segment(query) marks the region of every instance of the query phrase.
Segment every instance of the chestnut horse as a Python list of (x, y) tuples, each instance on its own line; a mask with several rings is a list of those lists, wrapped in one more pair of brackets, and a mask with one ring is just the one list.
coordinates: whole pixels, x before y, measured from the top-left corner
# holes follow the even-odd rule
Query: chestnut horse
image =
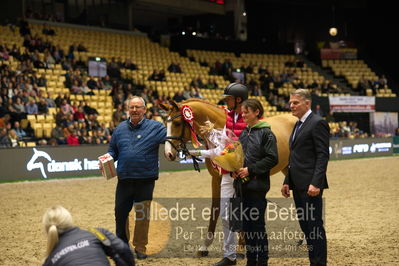
[[(199, 128), (204, 125), (204, 122), (208, 120), (215, 124), (214, 129), (223, 129), (226, 123), (226, 110), (216, 105), (200, 99), (189, 99), (178, 104), (173, 101), (169, 101), (171, 105), (160, 105), (168, 112), (167, 129), (168, 141), (165, 145), (165, 157), (172, 162), (176, 159), (178, 150), (185, 146), (186, 142), (191, 141), (194, 145), (195, 141), (192, 131), (203, 139), (206, 137), (201, 134)], [(265, 119), (271, 126), (271, 128), (277, 139), (278, 151), (278, 164), (271, 171), (271, 175), (281, 171), (286, 175), (287, 171), (289, 151), (289, 138), (297, 119), (289, 114), (270, 117)], [(205, 162), (208, 170), (212, 177), (212, 215), (208, 227), (208, 233), (203, 246), (199, 249), (199, 256), (206, 256), (208, 253), (207, 248), (213, 242), (213, 238), (218, 216), (220, 212), (219, 208), (220, 202), (220, 192), (221, 176), (218, 170), (213, 165), (210, 159), (206, 159)], [(185, 105), (189, 106), (192, 112), (193, 118), (192, 125), (183, 119), (182, 108)]]

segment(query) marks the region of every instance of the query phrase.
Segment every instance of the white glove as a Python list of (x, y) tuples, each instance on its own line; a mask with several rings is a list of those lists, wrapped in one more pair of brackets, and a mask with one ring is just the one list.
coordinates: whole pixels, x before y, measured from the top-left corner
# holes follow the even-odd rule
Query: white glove
[(189, 150), (190, 155), (195, 156), (201, 156), (201, 151), (199, 150)]

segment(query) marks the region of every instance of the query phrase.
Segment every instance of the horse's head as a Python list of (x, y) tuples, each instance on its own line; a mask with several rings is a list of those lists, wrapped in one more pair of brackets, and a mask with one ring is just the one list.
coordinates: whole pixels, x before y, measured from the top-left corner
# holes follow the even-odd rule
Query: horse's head
[(171, 161), (175, 160), (179, 151), (185, 149), (185, 143), (191, 140), (191, 135), (190, 131), (189, 126), (182, 116), (181, 107), (180, 105), (173, 101), (170, 101), (170, 105), (164, 104), (160, 104), (161, 108), (168, 111), (167, 128), (167, 141), (165, 144), (165, 150), (164, 154), (167, 159)]

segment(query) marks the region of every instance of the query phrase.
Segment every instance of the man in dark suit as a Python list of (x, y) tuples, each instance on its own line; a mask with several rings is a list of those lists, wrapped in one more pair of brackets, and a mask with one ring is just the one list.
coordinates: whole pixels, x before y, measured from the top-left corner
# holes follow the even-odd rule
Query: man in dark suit
[(311, 111), (311, 96), (308, 90), (303, 89), (299, 89), (291, 93), (289, 104), (293, 115), (299, 118), (290, 138), (289, 172), (285, 179), (281, 190), (282, 194), (286, 198), (290, 196), (290, 190), (293, 190), (293, 195), (296, 206), (300, 226), (305, 235), (308, 246), (310, 265), (327, 265), (327, 247), (326, 234), (324, 229), (322, 215), (323, 203), (322, 198), (323, 190), (328, 188), (326, 173), (329, 156), (329, 127), (327, 122)]

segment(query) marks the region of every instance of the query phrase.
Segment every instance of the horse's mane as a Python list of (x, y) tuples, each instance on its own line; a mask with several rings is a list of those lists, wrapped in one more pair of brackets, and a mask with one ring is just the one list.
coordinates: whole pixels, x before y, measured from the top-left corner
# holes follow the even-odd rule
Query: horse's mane
[(213, 107), (221, 109), (220, 108), (219, 106), (215, 104), (202, 99), (196, 98), (192, 98), (185, 100), (180, 103), (182, 104), (194, 102), (197, 102), (207, 104)]
[(223, 109), (222, 107), (218, 105), (207, 101), (202, 99), (195, 98), (192, 98), (185, 100), (179, 103), (183, 104), (192, 103), (193, 103), (193, 102), (206, 104), (212, 106), (212, 107), (220, 110), (224, 110)]

